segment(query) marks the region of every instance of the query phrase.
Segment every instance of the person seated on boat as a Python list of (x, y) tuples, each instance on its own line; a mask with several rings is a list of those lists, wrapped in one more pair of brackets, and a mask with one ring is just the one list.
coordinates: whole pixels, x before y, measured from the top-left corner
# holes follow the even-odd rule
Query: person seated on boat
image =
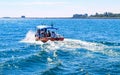
[(47, 32), (44, 32), (44, 37), (47, 37)]
[(41, 37), (47, 37), (47, 33), (46, 29), (41, 29), (41, 33), (40, 31)]
[(41, 38), (45, 37), (44, 32), (41, 32), (40, 34), (40, 38)]
[(39, 39), (45, 37), (44, 31), (40, 30), (37, 30), (37, 34), (36, 32), (35, 37), (38, 37)]
[(56, 35), (54, 31), (52, 31), (51, 37), (54, 38), (56, 38)]
[(44, 32), (44, 37), (47, 37), (47, 29), (45, 27)]
[(49, 30), (48, 29), (47, 37), (51, 37), (51, 34)]

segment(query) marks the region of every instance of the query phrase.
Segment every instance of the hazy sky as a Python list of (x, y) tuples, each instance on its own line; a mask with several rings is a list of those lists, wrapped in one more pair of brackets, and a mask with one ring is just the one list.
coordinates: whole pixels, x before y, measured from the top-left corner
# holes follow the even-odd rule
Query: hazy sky
[(91, 14), (95, 14), (96, 12), (101, 13), (105, 12), (108, 11), (106, 12), (120, 13), (120, 0), (0, 0), (0, 17), (8, 16), (11, 17), (21, 17), (19, 16), (24, 15), (28, 17), (70, 17), (74, 14), (79, 13), (77, 14), (82, 14), (86, 13)]

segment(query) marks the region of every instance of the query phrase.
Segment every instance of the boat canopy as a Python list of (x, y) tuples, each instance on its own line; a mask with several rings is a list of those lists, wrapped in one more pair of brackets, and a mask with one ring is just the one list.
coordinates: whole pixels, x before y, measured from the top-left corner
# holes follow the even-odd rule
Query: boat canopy
[(57, 29), (59, 28), (55, 28), (52, 26), (43, 25), (39, 25), (35, 28), (42, 30), (40, 29)]

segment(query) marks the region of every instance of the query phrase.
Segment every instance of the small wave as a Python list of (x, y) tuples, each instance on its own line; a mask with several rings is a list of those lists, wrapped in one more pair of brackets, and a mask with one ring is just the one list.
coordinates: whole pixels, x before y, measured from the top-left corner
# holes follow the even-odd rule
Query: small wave
[(103, 41), (101, 41), (97, 42), (108, 46), (120, 46), (120, 43), (116, 42)]
[(30, 55), (26, 55), (17, 57), (14, 56), (7, 58), (2, 59), (2, 62), (0, 63), (5, 63), (16, 60), (20, 59), (18, 60), (27, 59), (29, 57), (33, 56), (35, 54), (28, 54)]
[(100, 41), (98, 42), (97, 40), (97, 43), (100, 43), (106, 46), (104, 50), (98, 51), (100, 52), (107, 55), (114, 56), (120, 56), (120, 43), (114, 42), (104, 41)]

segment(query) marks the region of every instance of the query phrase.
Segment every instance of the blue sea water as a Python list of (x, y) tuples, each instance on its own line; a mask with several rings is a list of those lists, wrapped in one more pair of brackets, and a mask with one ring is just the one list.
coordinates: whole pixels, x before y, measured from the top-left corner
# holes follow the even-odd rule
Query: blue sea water
[[(0, 75), (120, 75), (120, 19), (0, 19)], [(53, 42), (49, 41), (45, 43), (43, 43), (39, 41), (34, 41), (34, 37), (35, 31), (37, 25), (44, 24), (51, 25), (51, 23), (53, 23), (55, 27), (59, 28), (60, 29), (56, 32), (66, 37), (64, 41), (57, 41)]]

